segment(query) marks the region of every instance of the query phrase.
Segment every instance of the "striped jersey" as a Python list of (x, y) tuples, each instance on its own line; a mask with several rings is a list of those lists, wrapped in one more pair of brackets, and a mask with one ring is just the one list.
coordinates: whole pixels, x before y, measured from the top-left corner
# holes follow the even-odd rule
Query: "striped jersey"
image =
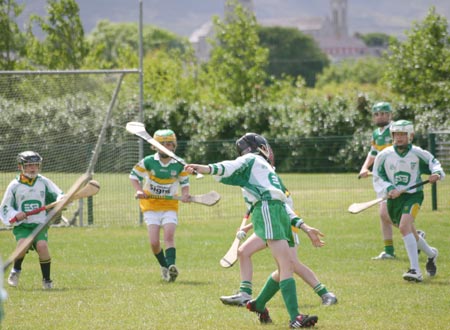
[[(439, 174), (443, 181), (445, 174), (439, 161), (429, 152), (415, 145), (409, 145), (407, 150), (404, 153), (400, 154), (395, 146), (389, 147), (380, 152), (376, 158), (373, 169), (373, 186), (378, 195), (385, 196), (390, 191), (394, 189), (401, 190), (409, 186), (422, 182), (421, 174)], [(423, 190), (423, 185), (417, 188), (407, 191), (407, 193), (413, 193), (417, 191)]]
[(392, 138), (390, 134), (390, 129), (391, 123), (389, 123), (389, 124), (381, 128), (377, 128), (377, 129), (373, 131), (371, 143), (371, 147), (369, 153), (370, 155), (375, 157), (378, 153), (387, 147), (391, 146), (392, 144)]
[[(33, 179), (29, 179), (19, 174), (15, 179), (11, 181), (7, 188), (0, 206), (0, 216), (3, 222), (7, 225), (9, 225), (9, 220), (14, 217), (20, 212), (28, 212), (54, 202), (63, 196), (63, 193), (60, 188), (49, 179), (47, 177), (40, 175)], [(25, 219), (14, 224), (15, 226), (25, 223), (36, 223), (34, 224), (45, 223), (47, 212), (44, 211), (37, 214), (29, 216)]]
[[(177, 195), (179, 187), (189, 186), (189, 178), (188, 173), (184, 171), (184, 166), (172, 159), (167, 164), (163, 164), (160, 160), (159, 153), (154, 154), (146, 157), (136, 164), (131, 171), (129, 178), (141, 182), (144, 192), (148, 194), (163, 196), (173, 196)], [(178, 200), (150, 199), (140, 199), (140, 207), (142, 212), (149, 211), (178, 211)]]

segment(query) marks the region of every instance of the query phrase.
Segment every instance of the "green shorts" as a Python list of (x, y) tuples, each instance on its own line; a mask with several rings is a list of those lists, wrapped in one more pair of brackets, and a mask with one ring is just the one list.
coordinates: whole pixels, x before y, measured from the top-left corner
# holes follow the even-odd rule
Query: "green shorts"
[(411, 194), (407, 193), (402, 194), (398, 198), (394, 199), (387, 199), (387, 209), (390, 217), (393, 223), (397, 226), (400, 224), (400, 221), (403, 214), (411, 214), (415, 218), (422, 204), (424, 197), (423, 191), (419, 191)]
[(251, 220), (253, 224), (255, 234), (265, 241), (270, 240), (287, 240), (290, 247), (294, 247), (294, 241), (289, 216), (286, 210), (283, 202), (276, 200), (272, 200), (270, 201), (261, 201), (256, 203), (253, 210)]
[[(16, 239), (16, 241), (27, 238), (32, 233), (35, 228), (39, 226), (39, 224), (31, 223), (23, 223), (13, 228), (13, 233)], [(33, 242), (33, 247), (37, 241), (43, 240), (48, 241), (48, 227), (46, 227), (35, 239)]]

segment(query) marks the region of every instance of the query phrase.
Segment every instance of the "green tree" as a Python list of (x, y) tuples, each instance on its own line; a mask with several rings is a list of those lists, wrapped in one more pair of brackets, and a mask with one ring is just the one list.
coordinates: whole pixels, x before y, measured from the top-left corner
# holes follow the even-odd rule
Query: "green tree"
[[(108, 69), (124, 67), (136, 67), (138, 63), (139, 38), (138, 33), (138, 25), (135, 23), (113, 23), (107, 20), (101, 20), (87, 38), (89, 53), (86, 59), (86, 67)], [(190, 46), (185, 39), (177, 36), (170, 32), (146, 24), (143, 28), (143, 42), (144, 54), (155, 50), (166, 49), (166, 50), (177, 49), (182, 53), (190, 51)]]
[(448, 105), (450, 101), (450, 39), (447, 21), (445, 17), (437, 14), (435, 8), (431, 7), (426, 18), (421, 22), (415, 22), (412, 29), (407, 32), (407, 40), (393, 44), (387, 57), (387, 62), (385, 79), (393, 91), (403, 96), (406, 104), (402, 110), (402, 115), (407, 119), (414, 119), (422, 124), (423, 128), (431, 127), (435, 128), (444, 127), (448, 128), (450, 117)]
[[(84, 37), (84, 32), (79, 14), (79, 8), (75, 0), (48, 0), (48, 15), (45, 19), (36, 15), (32, 15), (30, 19), (31, 23), (28, 32), (30, 38), (28, 50), (28, 59), (38, 66), (43, 66), (49, 69), (77, 69), (81, 67), (87, 52), (86, 43)], [(45, 38), (42, 42), (35, 36), (32, 29), (35, 25), (43, 31)]]
[(304, 34), (296, 28), (270, 27), (259, 27), (258, 34), (261, 46), (269, 49), (269, 64), (267, 70), (268, 75), (273, 76), (278, 79), (283, 77), (283, 75), (287, 75), (295, 79), (301, 75), (306, 82), (307, 86), (312, 87), (315, 85), (316, 75), (323, 71), (323, 69), (329, 65), (329, 61), (327, 55), (321, 51), (314, 39)]
[(360, 39), (369, 47), (385, 47), (387, 48), (391, 43), (395, 41), (395, 38), (387, 34), (381, 33), (369, 33), (365, 34), (357, 33), (356, 32), (355, 37)]
[(213, 21), (215, 36), (213, 40), (211, 40), (212, 46), (211, 56), (210, 60), (204, 67), (202, 78), (212, 91), (216, 100), (224, 101), (227, 100), (235, 105), (242, 105), (250, 101), (259, 99), (261, 94), (261, 89), (264, 84), (266, 78), (266, 74), (265, 70), (268, 62), (268, 50), (260, 46), (257, 31), (257, 25), (255, 16), (243, 9), (241, 5), (234, 3), (235, 12), (227, 12), (224, 21), (220, 20), (218, 17), (214, 17)]
[(0, 0), (0, 36), (1, 34), (0, 43), (0, 70), (14, 70), (17, 60), (23, 55), (25, 46), (24, 35), (20, 31), (16, 21), (22, 12), (23, 10), (23, 5), (18, 5), (15, 0)]
[(383, 77), (385, 62), (382, 58), (368, 57), (357, 60), (346, 60), (332, 65), (328, 67), (318, 76), (317, 80), (316, 87), (321, 88), (328, 84), (341, 84), (345, 82), (353, 82), (363, 84), (377, 84)]
[(186, 102), (193, 103), (196, 99), (196, 93), (194, 77), (194, 66), (191, 64), (189, 55), (183, 54), (177, 49), (167, 50), (162, 49), (149, 52), (144, 59), (144, 88), (146, 99), (156, 102), (165, 102), (169, 104), (176, 102)]

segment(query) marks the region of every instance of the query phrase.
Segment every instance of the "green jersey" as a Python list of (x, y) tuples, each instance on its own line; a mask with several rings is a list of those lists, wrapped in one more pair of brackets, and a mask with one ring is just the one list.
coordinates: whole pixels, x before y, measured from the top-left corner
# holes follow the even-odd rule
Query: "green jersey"
[(211, 174), (215, 176), (218, 181), (225, 184), (239, 186), (243, 188), (249, 195), (253, 197), (254, 201), (271, 200), (278, 200), (286, 203), (286, 196), (283, 190), (281, 181), (271, 165), (261, 156), (249, 153), (231, 161), (225, 161), (218, 163), (209, 165), (211, 169)]
[[(387, 195), (388, 192), (394, 189), (401, 190), (409, 186), (413, 185), (422, 181), (421, 174), (430, 174), (435, 173), (440, 175), (441, 181), (446, 176), (439, 161), (429, 152), (413, 145), (409, 145), (408, 149), (404, 153), (399, 153), (396, 147), (392, 146), (385, 149), (376, 157), (373, 169), (373, 186), (378, 195)], [(405, 192), (411, 194), (423, 190), (423, 185), (417, 188)]]
[(243, 189), (247, 199), (253, 203), (253, 209), (252, 222), (254, 226), (254, 231), (257, 236), (264, 240), (287, 240), (289, 245), (293, 246), (294, 242), (291, 229), (290, 219), (287, 209), (291, 209), (286, 204), (287, 198), (284, 192), (281, 181), (271, 165), (260, 155), (250, 153), (239, 157), (231, 161), (225, 161), (209, 165), (212, 175), (216, 176), (217, 180), (225, 184), (239, 186)]
[(387, 147), (391, 146), (392, 144), (392, 138), (390, 134), (390, 127), (391, 123), (381, 128), (377, 128), (377, 129), (373, 131), (371, 143), (371, 148), (369, 152), (370, 155), (375, 157), (381, 151)]

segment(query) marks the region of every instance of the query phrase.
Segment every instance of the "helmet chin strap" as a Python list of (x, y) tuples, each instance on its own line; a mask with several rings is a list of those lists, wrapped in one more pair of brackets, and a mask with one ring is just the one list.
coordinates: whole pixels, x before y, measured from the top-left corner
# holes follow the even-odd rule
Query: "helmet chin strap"
[(25, 177), (29, 179), (32, 179), (36, 178), (38, 174), (37, 173), (35, 174), (31, 174), (26, 172), (22, 172), (22, 173)]
[(262, 155), (266, 158), (264, 159), (269, 160), (269, 151), (264, 148), (264, 149), (260, 147), (258, 147), (258, 149)]

